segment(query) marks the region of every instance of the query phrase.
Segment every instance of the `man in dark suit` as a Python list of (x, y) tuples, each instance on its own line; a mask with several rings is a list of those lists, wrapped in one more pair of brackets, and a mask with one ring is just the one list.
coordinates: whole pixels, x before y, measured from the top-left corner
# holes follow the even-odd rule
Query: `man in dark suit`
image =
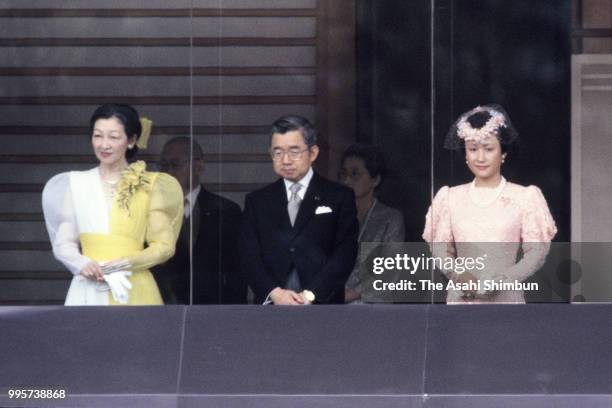
[[(246, 277), (240, 273), (236, 260), (236, 244), (241, 222), (241, 209), (236, 203), (206, 190), (199, 182), (199, 178), (204, 168), (203, 152), (198, 143), (186, 137), (178, 137), (167, 142), (162, 150), (159, 170), (166, 172), (176, 178), (182, 186), (185, 197), (185, 218), (177, 243), (175, 256), (164, 264), (152, 269), (165, 303), (190, 304), (190, 251), (193, 259), (193, 278), (191, 287), (194, 304), (246, 303)], [(190, 161), (194, 166), (190, 175)], [(189, 159), (193, 154), (193, 161)]]
[(344, 303), (344, 284), (354, 265), (357, 253), (358, 224), (354, 194), (351, 189), (323, 178), (313, 171), (311, 166), (319, 154), (319, 149), (316, 143), (316, 132), (307, 119), (297, 116), (286, 116), (279, 119), (273, 124), (270, 137), (270, 151), (274, 170), (281, 178), (274, 183), (247, 195), (246, 199), (242, 231), (239, 245), (242, 269), (246, 272), (257, 302), (272, 303), (279, 305), (303, 305), (313, 303)]

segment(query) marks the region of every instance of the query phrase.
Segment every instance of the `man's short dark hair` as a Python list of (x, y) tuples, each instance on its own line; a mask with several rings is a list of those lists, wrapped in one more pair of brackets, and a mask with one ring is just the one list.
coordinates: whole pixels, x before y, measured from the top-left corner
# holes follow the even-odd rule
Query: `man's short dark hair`
[(288, 132), (297, 130), (301, 131), (305, 143), (309, 148), (317, 144), (317, 135), (314, 127), (309, 120), (303, 117), (295, 115), (288, 115), (277, 119), (273, 124), (270, 133), (270, 141), (273, 134), (277, 133), (280, 134), (284, 134)]

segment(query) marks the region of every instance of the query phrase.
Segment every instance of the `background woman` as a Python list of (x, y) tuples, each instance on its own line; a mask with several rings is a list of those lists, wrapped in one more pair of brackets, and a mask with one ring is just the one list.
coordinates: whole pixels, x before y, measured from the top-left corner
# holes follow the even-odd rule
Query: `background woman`
[[(384, 159), (380, 151), (374, 146), (356, 144), (349, 147), (343, 154), (341, 161), (341, 170), (339, 176), (340, 181), (353, 189), (355, 193), (360, 229), (358, 242), (403, 242), (405, 233), (403, 216), (399, 211), (383, 204), (376, 199), (375, 191), (381, 183), (386, 173), (386, 167)], [(360, 260), (365, 259), (364, 254), (359, 253), (356, 264), (345, 286), (345, 303), (360, 301), (362, 292), (361, 281), (359, 273), (360, 267)]]
[[(525, 303), (523, 290), (486, 290), (486, 284), (491, 282), (520, 284), (543, 265), (552, 240), (557, 230), (543, 195), (539, 188), (534, 186), (524, 187), (507, 181), (500, 173), (505, 160), (511, 160), (510, 151), (518, 136), (506, 112), (499, 105), (487, 105), (477, 107), (461, 115), (449, 131), (445, 143), (446, 149), (464, 149), (466, 164), (475, 177), (471, 183), (452, 187), (444, 186), (437, 193), (427, 214), (423, 238), (431, 244), (434, 256), (473, 257), (484, 256), (484, 268), (471, 268), (470, 272), (447, 269), (443, 271), (449, 280), (467, 285), (467, 290), (448, 290), (447, 303), (486, 302)], [(518, 249), (522, 247), (523, 254), (521, 260), (517, 262)]]
[(165, 261), (174, 254), (175, 244), (182, 220), (183, 204), (181, 187), (175, 179), (164, 173), (147, 172), (143, 160), (127, 165), (138, 149), (137, 142), (145, 148), (150, 128), (150, 121), (140, 119), (136, 110), (128, 105), (109, 104), (98, 107), (90, 120), (92, 148), (99, 162), (98, 166), (90, 170), (61, 173), (48, 181), (43, 191), (43, 211), (54, 254), (74, 275), (65, 301), (65, 305), (148, 304), (163, 304), (156, 282), (147, 268)]

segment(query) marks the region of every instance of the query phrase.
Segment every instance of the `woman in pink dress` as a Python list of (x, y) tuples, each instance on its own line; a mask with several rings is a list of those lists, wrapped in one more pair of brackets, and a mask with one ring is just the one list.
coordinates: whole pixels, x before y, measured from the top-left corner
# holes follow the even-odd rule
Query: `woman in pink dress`
[[(441, 270), (449, 281), (447, 285), (447, 303), (524, 303), (524, 281), (543, 265), (550, 247), (550, 242), (557, 232), (555, 224), (541, 190), (535, 186), (526, 187), (506, 181), (501, 172), (504, 162), (512, 159), (507, 152), (518, 136), (506, 112), (499, 105), (486, 105), (477, 107), (461, 115), (449, 131), (445, 143), (445, 148), (456, 150), (464, 149), (467, 166), (475, 177), (472, 182), (452, 187), (444, 186), (437, 192), (427, 214), (423, 237), (430, 245), (434, 257), (457, 260), (473, 258), (477, 263), (470, 268), (456, 267), (461, 264), (457, 261), (452, 268), (444, 266)], [(523, 256), (517, 261), (519, 249), (523, 251)]]

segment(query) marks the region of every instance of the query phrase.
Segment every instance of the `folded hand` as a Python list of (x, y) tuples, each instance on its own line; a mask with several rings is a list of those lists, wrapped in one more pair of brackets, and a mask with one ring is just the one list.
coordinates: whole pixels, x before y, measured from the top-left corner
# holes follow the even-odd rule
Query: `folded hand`
[(275, 305), (305, 305), (306, 301), (302, 294), (300, 294), (292, 290), (284, 289), (277, 287), (270, 293), (270, 297), (272, 301)]
[(104, 273), (100, 265), (96, 261), (92, 261), (88, 263), (81, 269), (80, 274), (86, 278), (99, 281), (104, 281)]

